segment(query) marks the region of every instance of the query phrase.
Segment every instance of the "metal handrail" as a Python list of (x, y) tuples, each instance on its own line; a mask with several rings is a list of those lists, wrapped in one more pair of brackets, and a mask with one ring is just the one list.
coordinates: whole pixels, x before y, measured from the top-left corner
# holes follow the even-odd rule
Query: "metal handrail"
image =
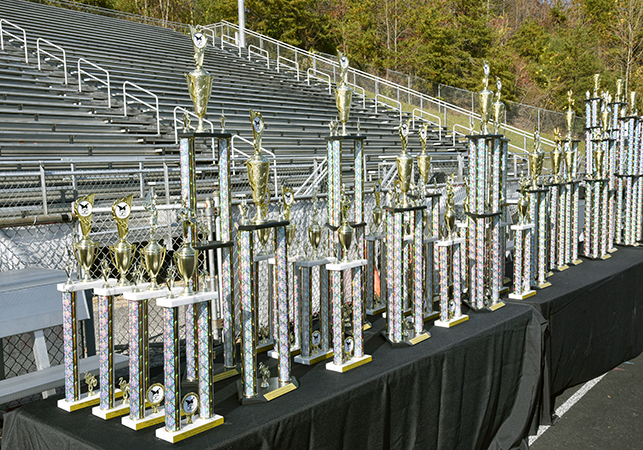
[(400, 121), (402, 121), (402, 109), (401, 102), (400, 102), (396, 100), (385, 96), (381, 94), (376, 94), (375, 99), (375, 113), (379, 112), (378, 111), (378, 104), (381, 103), (384, 105), (389, 106), (393, 106), (389, 104), (384, 102), (380, 102), (379, 99), (381, 98), (389, 101), (398, 105)]
[(316, 79), (320, 81), (327, 81), (313, 74), (318, 73), (327, 77), (328, 86), (328, 90), (329, 96), (332, 92), (331, 91), (331, 79), (329, 74), (313, 68), (309, 68), (308, 70), (307, 68), (307, 84), (310, 85), (310, 80), (311, 78)]
[[(22, 41), (24, 45), (25, 63), (28, 63), (28, 53), (26, 35), (26, 30), (12, 23), (5, 19), (0, 19), (0, 49), (4, 51), (4, 40), (3, 35), (6, 34), (12, 37), (17, 40)], [(19, 37), (7, 31), (2, 29), (2, 22), (21, 31), (23, 35), (22, 39)]]
[[(442, 132), (441, 119), (439, 116), (429, 113), (418, 108), (415, 108), (412, 113), (412, 120), (413, 128), (415, 128), (415, 118), (417, 117), (421, 120), (425, 120), (423, 116), (426, 115), (437, 119), (438, 130), (439, 134), (439, 138), (441, 141), (442, 136)], [(416, 116), (416, 111), (417, 111), (421, 114), (418, 116)], [(430, 122), (435, 124), (435, 122), (428, 121)]]
[[(318, 185), (320, 180), (327, 174), (327, 157), (324, 157), (319, 164), (315, 168), (313, 171), (301, 185), (294, 195), (296, 196), (300, 195), (309, 195), (312, 191), (316, 185)], [(307, 183), (312, 180), (310, 186), (306, 188)]]
[[(127, 117), (127, 97), (150, 108), (151, 110), (156, 111), (157, 117), (157, 135), (160, 135), (160, 112), (159, 105), (158, 96), (149, 91), (129, 81), (125, 81), (123, 84), (123, 105), (124, 117)], [(155, 98), (156, 106), (152, 105), (133, 95), (126, 92), (126, 86), (128, 85), (145, 93)]]
[[(111, 95), (110, 76), (108, 71), (99, 66), (95, 64), (90, 62), (83, 58), (79, 58), (77, 63), (78, 79), (78, 86), (79, 92), (82, 92), (82, 81), (81, 74), (85, 74), (90, 78), (98, 82), (107, 86), (108, 108), (111, 108)], [(81, 61), (105, 73), (107, 82), (101, 79), (88, 72), (81, 69)]]
[[(234, 39), (234, 43), (229, 37), (222, 34), (221, 37), (222, 47), (222, 49), (224, 44), (234, 47), (239, 49), (239, 56), (241, 56), (241, 49), (237, 43), (236, 42), (236, 38)], [(227, 40), (225, 39), (223, 38), (227, 38)], [(214, 38), (213, 41), (214, 43)]]
[[(231, 141), (231, 147), (232, 153), (231, 158), (234, 159), (235, 155), (234, 156), (235, 151), (240, 153), (247, 158), (251, 156), (241, 151), (234, 146), (234, 140), (239, 139), (244, 142), (254, 147), (254, 143), (251, 141), (239, 135), (233, 135)], [(275, 183), (275, 196), (279, 195), (278, 183), (277, 166), (276, 155), (272, 152), (268, 150), (261, 146), (261, 150), (271, 156), (273, 160), (273, 168)]]
[[(260, 58), (265, 58), (266, 62), (267, 68), (269, 68), (269, 52), (266, 50), (253, 45), (249, 45), (251, 46), (248, 46), (248, 57), (249, 61), (251, 59), (251, 55), (255, 55)], [(255, 51), (252, 49), (255, 49), (259, 51)]]
[[(50, 57), (63, 63), (63, 67), (65, 82), (65, 84), (68, 84), (68, 79), (66, 59), (66, 54), (65, 49), (43, 38), (39, 37), (36, 42), (37, 50), (37, 54), (38, 70), (41, 70), (40, 54), (41, 52)], [(44, 50), (41, 50), (40, 43), (41, 41), (61, 51), (63, 56), (62, 59)]]
[[(300, 80), (299, 69), (299, 64), (295, 61), (289, 59), (282, 56), (279, 56), (277, 60), (277, 69), (276, 67), (277, 72), (280, 72), (280, 66), (283, 66), (290, 69), (294, 69), (296, 72), (296, 76), (298, 81)], [(293, 64), (292, 66), (287, 65), (289, 64), (284, 64), (282, 61)]]
[[(463, 126), (458, 124), (455, 124), (452, 129), (453, 137), (453, 145), (455, 146), (456, 139), (456, 135), (465, 137), (467, 134), (456, 131), (456, 128), (462, 128), (466, 133), (475, 134), (479, 134), (480, 132)], [(522, 158), (521, 153), (528, 153), (527, 150), (510, 143), (507, 145), (514, 150), (514, 154), (518, 154)]]
[(348, 82), (347, 84), (352, 87), (355, 91), (356, 94), (360, 95), (357, 91), (357, 90), (361, 90), (361, 95), (363, 103), (362, 107), (365, 109), (366, 107), (366, 94), (364, 88), (355, 84)]
[[(176, 106), (173, 111), (173, 120), (174, 128), (175, 144), (179, 144), (178, 133), (178, 126), (176, 126), (182, 122), (177, 117), (177, 110), (182, 112), (198, 119), (198, 117), (195, 113), (184, 108), (180, 106)], [(213, 137), (211, 140), (211, 145), (213, 157), (213, 161), (217, 160), (216, 159), (215, 146), (215, 142)], [(211, 131), (214, 134), (214, 127), (212, 122), (207, 119), (203, 119), (203, 123), (204, 122), (210, 125)]]

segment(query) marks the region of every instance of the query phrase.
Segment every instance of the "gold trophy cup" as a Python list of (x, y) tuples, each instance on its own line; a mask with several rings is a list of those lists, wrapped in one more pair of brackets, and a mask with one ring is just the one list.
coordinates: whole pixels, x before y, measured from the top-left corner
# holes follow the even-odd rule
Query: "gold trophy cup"
[(399, 133), (402, 145), (402, 152), (396, 159), (397, 170), (400, 189), (402, 193), (402, 207), (407, 208), (411, 206), (408, 197), (408, 191), (410, 187), (413, 164), (413, 157), (407, 154), (407, 150), (410, 119), (406, 122), (401, 124), (399, 128)]
[(494, 130), (494, 134), (499, 134), (500, 125), (504, 115), (505, 108), (505, 104), (500, 100), (501, 96), (502, 83), (499, 77), (496, 77), (496, 87), (497, 85), (496, 100), (492, 106), (493, 112)]
[(91, 221), (94, 199), (94, 193), (84, 197), (81, 197), (73, 204), (74, 212), (80, 222), (82, 237), (79, 241), (72, 244), (75, 258), (83, 270), (82, 282), (89, 282), (93, 281), (89, 272), (92, 265), (96, 257), (97, 251), (99, 247), (99, 243), (92, 240), (88, 236), (91, 231)]
[(203, 123), (206, 114), (208, 102), (210, 98), (212, 86), (212, 76), (202, 68), (205, 50), (207, 42), (207, 37), (197, 28), (190, 26), (191, 33), (194, 50), (194, 57), (196, 68), (197, 69), (189, 73), (185, 74), (189, 92), (199, 122), (196, 131), (198, 133), (206, 132)]
[(529, 154), (529, 165), (531, 174), (532, 184), (532, 189), (537, 189), (538, 185), (538, 180), (542, 171), (543, 164), (544, 160), (544, 153), (542, 152), (540, 138), (540, 133), (537, 128), (534, 132), (534, 151)]
[(253, 201), (257, 209), (256, 215), (251, 222), (256, 225), (265, 222), (262, 205), (265, 201), (267, 190), (267, 186), (270, 164), (270, 160), (261, 153), (262, 135), (264, 131), (264, 122), (261, 113), (250, 110), (250, 116), (252, 124), (254, 152), (253, 156), (246, 161), (246, 165), (248, 172), (248, 177), (251, 188)]
[(317, 188), (315, 188), (312, 198), (313, 204), (313, 221), (308, 228), (308, 235), (309, 241), (313, 251), (312, 260), (316, 259), (318, 254), (318, 248), (321, 242), (322, 229), (317, 220), (318, 209)]
[(554, 136), (555, 146), (551, 153), (552, 168), (553, 178), (553, 183), (560, 183), (560, 178), (559, 173), (561, 168), (561, 164), (563, 159), (563, 153), (561, 150), (561, 143), (560, 132), (558, 128), (554, 128)]
[(479, 93), (479, 97), (481, 112), (481, 133), (485, 135), (489, 133), (488, 125), (492, 108), (492, 105), (494, 94), (488, 87), (488, 85), (490, 70), (488, 62), (483, 60), (483, 71), (484, 75), (483, 80), (483, 89)]
[(191, 234), (194, 227), (195, 217), (194, 211), (189, 208), (185, 202), (181, 212), (184, 234), (182, 247), (174, 253), (174, 261), (180, 275), (184, 283), (184, 288), (180, 295), (183, 296), (188, 296), (196, 294), (190, 281), (191, 281), (198, 268), (198, 251), (192, 247), (191, 240)]
[(379, 231), (380, 225), (382, 221), (383, 215), (383, 210), (381, 207), (381, 179), (379, 179), (374, 183), (375, 206), (372, 211), (372, 216), (373, 224), (372, 231), (374, 235)]
[(348, 221), (348, 215), (349, 203), (345, 191), (345, 186), (342, 186), (341, 199), (341, 208), (342, 222), (337, 231), (339, 240), (342, 247), (342, 262), (348, 262), (349, 260), (348, 253), (351, 246), (353, 235), (353, 229)]
[(156, 196), (151, 189), (146, 198), (144, 206), (147, 211), (151, 213), (150, 220), (150, 241), (146, 247), (140, 251), (145, 269), (150, 277), (151, 282), (147, 290), (157, 290), (161, 289), (157, 282), (157, 277), (163, 265), (166, 254), (166, 248), (162, 246), (154, 239), (154, 235), (158, 227), (158, 212), (156, 208)]
[[(284, 212), (284, 219), (290, 222), (291, 212), (291, 207), (294, 201), (294, 194), (291, 188), (282, 187), (283, 206)], [(295, 224), (291, 222), (286, 227), (286, 241), (289, 249), (295, 237), (296, 229)]]
[(128, 225), (131, 212), (131, 207), (133, 199), (133, 194), (128, 197), (117, 199), (112, 206), (112, 213), (118, 229), (119, 239), (115, 245), (109, 247), (111, 252), (113, 262), (117, 269), (120, 275), (120, 279), (116, 286), (129, 286), (126, 274), (133, 261), (135, 246), (127, 242), (126, 238), (128, 233)]
[(342, 52), (338, 50), (338, 57), (340, 68), (340, 81), (335, 91), (336, 106), (337, 106), (339, 116), (339, 120), (342, 124), (342, 136), (347, 136), (346, 128), (346, 124), (349, 118), (351, 101), (352, 99), (353, 90), (348, 85), (347, 78), (348, 74), (349, 62), (346, 56)]

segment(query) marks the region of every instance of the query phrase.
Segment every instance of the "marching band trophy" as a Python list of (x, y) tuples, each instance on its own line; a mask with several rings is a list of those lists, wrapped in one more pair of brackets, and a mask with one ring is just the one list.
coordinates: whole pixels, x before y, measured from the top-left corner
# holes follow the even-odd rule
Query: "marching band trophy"
[(461, 313), (462, 282), (463, 278), (461, 259), (466, 256), (464, 249), (465, 239), (456, 235), (456, 217), (453, 186), (453, 174), (447, 178), (446, 195), (446, 208), (444, 216), (445, 226), (445, 231), (443, 239), (437, 241), (435, 245), (438, 249), (439, 257), (438, 261), (440, 300), (440, 318), (433, 323), (436, 327), (450, 328), (469, 319), (467, 315)]
[[(372, 357), (364, 353), (362, 297), (361, 286), (361, 268), (367, 264), (366, 259), (353, 259), (349, 258), (349, 252), (354, 236), (354, 231), (348, 220), (349, 203), (345, 193), (346, 188), (342, 187), (341, 196), (341, 226), (335, 230), (342, 249), (337, 261), (326, 265), (329, 279), (331, 328), (333, 355), (333, 360), (326, 364), (326, 369), (342, 373), (372, 361)], [(352, 298), (352, 302), (346, 302), (345, 298)]]
[(636, 92), (632, 91), (629, 98), (628, 114), (620, 118), (620, 135), (619, 143), (620, 157), (618, 174), (623, 184), (621, 201), (622, 219), (622, 230), (620, 234), (620, 244), (627, 246), (638, 246), (638, 241), (641, 237), (637, 231), (642, 221), (640, 203), (643, 171), (641, 167), (643, 160), (641, 156), (641, 120), (638, 116), (638, 111), (636, 107)]
[(610, 247), (610, 254), (618, 250), (614, 245), (622, 243), (623, 197), (623, 178), (620, 177), (621, 156), (620, 147), (620, 126), (622, 122), (620, 119), (624, 116), (627, 103), (623, 101), (623, 79), (618, 79), (616, 85), (616, 92), (614, 100), (609, 106), (612, 113), (610, 117), (610, 135), (611, 139), (607, 160), (608, 165), (609, 191), (610, 198), (608, 204), (608, 217), (609, 235), (608, 240)]
[(540, 187), (540, 179), (544, 161), (544, 155), (541, 144), (539, 129), (534, 129), (534, 151), (528, 154), (529, 160), (529, 169), (531, 180), (531, 187), (525, 191), (529, 194), (530, 213), (529, 214), (530, 219), (535, 226), (532, 236), (532, 249), (534, 249), (534, 258), (532, 258), (532, 266), (531, 273), (534, 278), (534, 285), (540, 289), (544, 289), (552, 285), (545, 279), (549, 274), (548, 251), (548, 205), (547, 201), (548, 193), (548, 189)]
[(570, 89), (568, 92), (568, 107), (565, 114), (567, 131), (567, 135), (564, 144), (565, 148), (564, 155), (564, 174), (567, 185), (567, 202), (570, 204), (565, 206), (566, 213), (564, 224), (564, 230), (566, 245), (566, 253), (565, 262), (577, 265), (581, 264), (582, 260), (578, 257), (579, 235), (579, 194), (581, 181), (577, 174), (578, 160), (579, 153), (578, 148), (579, 140), (573, 139), (573, 128), (575, 115), (573, 109), (574, 102), (573, 93)]
[[(299, 260), (294, 262), (294, 275), (295, 295), (299, 297), (298, 302), (301, 306), (301, 354), (294, 357), (294, 361), (301, 364), (311, 365), (334, 356), (329, 340), (330, 333), (328, 283), (328, 273), (326, 269), (326, 264), (334, 262), (335, 258), (320, 258), (317, 250), (321, 241), (322, 229), (317, 220), (318, 211), (317, 196), (317, 188), (313, 194), (313, 221), (308, 229), (308, 233), (312, 254), (309, 260)], [(313, 270), (319, 270), (319, 287), (314, 295), (319, 298), (319, 323), (317, 328), (314, 327), (312, 306), (313, 298)]]
[[(105, 284), (101, 287), (94, 288), (94, 293), (98, 298), (98, 336), (100, 369), (99, 373), (100, 391), (100, 404), (92, 409), (92, 414), (105, 420), (120, 416), (128, 413), (130, 406), (122, 392), (117, 393), (124, 398), (120, 401), (116, 400), (117, 395), (114, 376), (113, 314), (114, 306), (114, 297), (134, 289), (126, 279), (126, 273), (131, 265), (135, 250), (135, 246), (127, 242), (127, 238), (133, 195), (126, 197), (117, 199), (112, 206), (112, 214), (116, 223), (119, 237), (116, 245), (110, 247), (113, 262), (120, 274), (120, 278), (117, 283), (107, 279), (107, 271), (104, 272)], [(107, 263), (103, 260), (107, 268)]]
[[(129, 415), (121, 419), (122, 424), (136, 431), (163, 422), (164, 418), (164, 409), (159, 410), (158, 406), (165, 397), (163, 384), (158, 384), (154, 387), (150, 386), (149, 365), (148, 300), (167, 296), (170, 290), (160, 286), (157, 282), (157, 277), (163, 265), (167, 250), (155, 240), (154, 236), (158, 228), (158, 212), (156, 208), (156, 197), (152, 188), (147, 194), (144, 205), (145, 210), (150, 213), (150, 241), (147, 246), (140, 251), (141, 259), (151, 281), (145, 290), (141, 290), (143, 286), (138, 286), (139, 290), (124, 293), (123, 298), (128, 301), (129, 315), (129, 345), (130, 397), (129, 402), (130, 408)], [(146, 409), (146, 403), (152, 404), (152, 409)]]
[[(242, 375), (237, 384), (239, 401), (243, 404), (269, 401), (297, 388), (298, 384), (295, 378), (290, 373), (290, 358), (288, 320), (288, 282), (286, 228), (289, 221), (269, 221), (265, 218), (263, 208), (266, 199), (270, 162), (261, 153), (261, 140), (264, 129), (264, 123), (261, 114), (250, 110), (254, 141), (254, 155), (246, 161), (248, 176), (257, 213), (250, 224), (244, 223), (239, 225), (237, 234), (240, 286)], [(269, 380), (268, 387), (260, 387), (257, 383), (257, 360), (258, 294), (259, 274), (256, 268), (254, 250), (254, 235), (270, 232), (274, 228), (274, 279), (276, 296), (274, 313), (276, 319), (275, 340), (278, 356), (278, 376)]]
[(426, 152), (426, 148), (428, 129), (428, 125), (426, 122), (419, 130), (419, 136), (421, 144), (421, 153), (417, 158), (417, 163), (420, 175), (420, 188), (421, 202), (427, 207), (422, 211), (423, 221), (423, 238), (424, 246), (423, 251), (424, 267), (424, 278), (423, 289), (425, 298), (424, 315), (424, 321), (434, 320), (439, 316), (439, 312), (433, 310), (433, 298), (438, 292), (439, 275), (435, 267), (434, 261), (438, 261), (439, 255), (438, 249), (434, 244), (439, 238), (439, 226), (440, 194), (436, 192), (428, 193), (426, 189), (430, 174), (431, 157)]
[(528, 182), (526, 178), (521, 178), (521, 186), (520, 199), (518, 203), (519, 221), (518, 225), (512, 225), (511, 228), (514, 232), (514, 269), (513, 292), (509, 294), (509, 298), (519, 300), (524, 300), (536, 294), (536, 291), (532, 289), (532, 277), (531, 273), (532, 261), (532, 240), (531, 235), (535, 227), (534, 223), (530, 223), (528, 219), (529, 215), (529, 201), (526, 193), (526, 189)]
[[(356, 259), (366, 259), (366, 245), (365, 241), (366, 227), (364, 208), (364, 180), (365, 166), (363, 149), (365, 136), (360, 134), (358, 129), (358, 135), (349, 135), (346, 130), (346, 124), (349, 116), (352, 96), (352, 92), (347, 81), (349, 66), (349, 62), (345, 55), (338, 51), (338, 57), (340, 65), (340, 81), (335, 92), (339, 119), (342, 124), (342, 134), (332, 133), (327, 139), (328, 168), (327, 225), (333, 232), (329, 234), (329, 255), (335, 255), (341, 252), (341, 247), (335, 232), (341, 224), (341, 188), (345, 180), (342, 180), (342, 152), (349, 152), (353, 155), (352, 159), (354, 212), (354, 222), (351, 226), (355, 229)], [(362, 287), (364, 283), (364, 269), (360, 267), (355, 269), (356, 292), (361, 303), (363, 315), (362, 320), (367, 328), (371, 327), (366, 320), (365, 298)]]
[(564, 226), (566, 222), (566, 216), (570, 210), (566, 208), (567, 202), (567, 185), (561, 174), (564, 156), (559, 128), (554, 128), (554, 139), (555, 145), (550, 154), (552, 173), (549, 183), (549, 203), (550, 207), (549, 220), (549, 269), (563, 271), (569, 268), (566, 263), (565, 254), (566, 243)]
[(374, 184), (375, 205), (372, 211), (372, 219), (370, 227), (370, 234), (366, 236), (366, 243), (367, 247), (366, 254), (367, 258), (366, 279), (366, 313), (369, 315), (375, 315), (380, 314), (386, 310), (386, 276), (385, 272), (386, 268), (386, 253), (384, 249), (384, 236), (380, 231), (384, 211), (381, 206), (381, 194), (382, 190), (380, 178)]
[(506, 194), (506, 177), (508, 140), (502, 135), (489, 133), (489, 123), (494, 93), (488, 88), (489, 64), (484, 60), (483, 90), (479, 94), (481, 109), (481, 134), (467, 136), (469, 143), (469, 187), (470, 195), (467, 216), (470, 220), (468, 244), (470, 267), (468, 295), (468, 304), (474, 310), (486, 309), (493, 311), (505, 305), (499, 298), (504, 279), (503, 271), (505, 256), (502, 251), (504, 231), (502, 224)]
[(94, 199), (94, 193), (87, 196), (78, 198), (73, 204), (73, 212), (79, 221), (82, 237), (78, 242), (74, 242), (72, 246), (74, 257), (82, 269), (83, 275), (82, 279), (77, 281), (71, 281), (71, 269), (68, 269), (68, 282), (57, 284), (57, 290), (62, 293), (63, 315), (63, 342), (65, 387), (65, 398), (58, 400), (58, 407), (69, 412), (95, 405), (100, 401), (99, 396), (93, 393), (93, 386), (87, 394), (81, 394), (79, 379), (78, 344), (77, 329), (77, 293), (102, 285), (102, 281), (91, 279), (90, 271), (95, 259), (99, 245), (88, 236), (91, 231), (91, 221)]
[[(386, 235), (387, 288), (388, 295), (387, 304), (387, 329), (381, 332), (393, 347), (414, 345), (429, 338), (430, 334), (424, 330), (424, 288), (423, 283), (424, 275), (424, 233), (423, 212), (427, 206), (414, 206), (409, 202), (407, 193), (409, 189), (412, 175), (413, 157), (407, 154), (409, 130), (409, 121), (400, 124), (399, 131), (403, 152), (397, 157), (398, 181), (402, 195), (401, 204), (385, 208), (387, 221)], [(409, 327), (404, 309), (406, 302), (410, 303), (411, 324)], [(427, 301), (432, 302), (432, 297), (428, 297)]]

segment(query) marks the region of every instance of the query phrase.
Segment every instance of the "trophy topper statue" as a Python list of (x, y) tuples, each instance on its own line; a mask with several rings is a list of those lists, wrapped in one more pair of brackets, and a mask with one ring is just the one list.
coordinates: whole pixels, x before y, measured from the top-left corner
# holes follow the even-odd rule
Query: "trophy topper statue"
[(254, 150), (253, 156), (246, 161), (246, 165), (248, 172), (248, 177), (251, 188), (253, 201), (257, 209), (257, 213), (253, 219), (254, 224), (264, 223), (265, 218), (261, 207), (266, 197), (270, 163), (269, 159), (261, 153), (262, 136), (265, 128), (264, 122), (261, 113), (250, 110), (250, 117), (252, 126)]
[(520, 198), (518, 203), (519, 221), (520, 224), (523, 225), (527, 223), (529, 219), (529, 212), (530, 206), (528, 197), (525, 191), (529, 184), (528, 178), (523, 176), (521, 172), (520, 185)]
[(544, 159), (544, 154), (542, 151), (540, 136), (540, 132), (538, 128), (535, 128), (534, 133), (534, 151), (531, 153), (529, 153), (529, 165), (531, 174), (532, 182), (532, 189), (537, 189), (538, 185), (538, 181), (542, 170)]
[(502, 84), (500, 78), (496, 76), (496, 83), (497, 89), (496, 96), (496, 100), (493, 104), (494, 134), (498, 134), (501, 122), (504, 118), (505, 104), (501, 100), (501, 96)]
[(481, 133), (485, 135), (489, 134), (488, 122), (489, 122), (493, 99), (493, 92), (488, 88), (488, 84), (490, 71), (489, 63), (485, 60), (483, 60), (483, 71), (484, 75), (482, 80), (483, 84), (483, 89), (479, 92), (479, 96), (481, 112)]
[(560, 130), (556, 127), (554, 130), (554, 140), (555, 144), (554, 148), (551, 152), (550, 156), (552, 164), (553, 183), (558, 184), (560, 181), (559, 173), (563, 157), (563, 153), (561, 147), (562, 147), (560, 134)]
[(638, 110), (636, 106), (637, 100), (637, 92), (635, 91), (631, 91), (630, 94), (629, 101), (629, 105), (630, 115), (634, 116), (638, 115)]
[(196, 68), (197, 69), (187, 74), (185, 74), (189, 92), (191, 98), (199, 121), (196, 133), (200, 133), (205, 132), (204, 124), (204, 120), (207, 110), (207, 106), (210, 98), (212, 86), (212, 76), (202, 68), (207, 41), (206, 35), (202, 33), (200, 27), (196, 27), (190, 26), (190, 30), (194, 49), (194, 57)]
[(604, 92), (603, 97), (604, 101), (601, 109), (602, 131), (602, 135), (603, 139), (606, 139), (610, 136), (608, 135), (610, 127), (610, 115), (613, 109), (609, 105), (611, 102), (612, 98), (609, 92)]
[(116, 200), (112, 206), (112, 214), (116, 222), (120, 241), (121, 240), (125, 240), (129, 230), (129, 221), (133, 199), (133, 194)]
[(158, 211), (156, 205), (156, 200), (157, 196), (154, 191), (154, 189), (150, 189), (145, 199), (144, 204), (144, 208), (150, 215), (149, 221), (150, 231), (151, 240), (154, 240), (154, 235), (158, 228)]
[(600, 85), (600, 74), (594, 74), (593, 78), (594, 82), (593, 95), (594, 98), (598, 98), (599, 97)]
[(347, 57), (342, 52), (337, 50), (340, 69), (340, 80), (335, 91), (336, 106), (339, 114), (339, 120), (342, 124), (342, 136), (347, 136), (346, 128), (346, 124), (348, 120), (350, 112), (350, 108), (353, 91), (348, 85), (348, 76), (349, 62)]
[(397, 170), (400, 189), (402, 192), (402, 207), (406, 208), (410, 206), (407, 193), (409, 190), (412, 177), (413, 159), (407, 152), (408, 138), (410, 130), (410, 118), (407, 121), (400, 124), (399, 131), (402, 147), (402, 152), (396, 159)]
[(573, 109), (574, 101), (573, 96), (573, 92), (574, 91), (570, 90), (567, 92), (568, 106), (566, 113), (567, 138), (568, 142), (572, 140), (573, 127), (575, 115)]
[(618, 103), (622, 102), (624, 100), (623, 97), (623, 83), (624, 85), (623, 79), (618, 78), (616, 84), (616, 91), (615, 102)]

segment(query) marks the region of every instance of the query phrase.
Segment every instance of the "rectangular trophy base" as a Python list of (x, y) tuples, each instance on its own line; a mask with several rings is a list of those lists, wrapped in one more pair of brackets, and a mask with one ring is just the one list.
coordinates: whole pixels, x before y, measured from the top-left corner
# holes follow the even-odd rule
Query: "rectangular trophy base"
[(122, 416), (129, 413), (130, 409), (129, 403), (124, 404), (120, 401), (115, 403), (117, 404), (112, 408), (107, 409), (103, 409), (99, 406), (92, 407), (92, 414), (104, 420), (108, 420), (113, 418)]
[(611, 253), (617, 252), (618, 250), (618, 248), (614, 247), (608, 250)]
[(507, 285), (511, 283), (513, 281), (508, 277), (504, 277), (503, 280), (503, 285)]
[(57, 405), (59, 408), (64, 410), (68, 412), (72, 412), (78, 410), (98, 404), (100, 401), (100, 396), (98, 392), (96, 392), (90, 397), (88, 397), (87, 394), (81, 394), (80, 399), (73, 401), (69, 402), (64, 399), (58, 400)]
[(545, 276), (547, 278), (548, 278), (554, 275), (555, 274), (551, 271), (550, 271), (546, 273)]
[(181, 422), (181, 428), (177, 431), (169, 431), (164, 428), (158, 428), (155, 433), (157, 438), (158, 438), (171, 443), (175, 443), (218, 426), (224, 423), (224, 417), (215, 414), (212, 418), (207, 419), (195, 418), (191, 424), (187, 424), (187, 419), (183, 419)]
[(262, 353), (273, 349), (275, 344), (273, 339), (271, 338), (263, 341), (261, 341), (257, 343), (256, 352), (258, 353)]
[(437, 320), (434, 323), (435, 326), (443, 328), (450, 328), (466, 321), (469, 319), (469, 315), (464, 314), (459, 317), (455, 318), (453, 318), (447, 321)]
[(518, 300), (524, 300), (537, 294), (535, 290), (530, 290), (522, 293), (511, 293), (507, 296), (511, 299)]
[(580, 259), (577, 259), (571, 262), (573, 263), (571, 264), (575, 265), (579, 265), (584, 262)]
[(510, 289), (509, 286), (504, 286), (504, 285), (500, 288), (499, 293), (501, 295), (505, 293), (509, 292)]
[(569, 266), (565, 264), (564, 265), (558, 266), (557, 269), (558, 271), (562, 271), (561, 272), (569, 269)]
[(378, 307), (371, 309), (366, 308), (366, 314), (369, 315), (374, 316), (382, 313), (386, 311), (386, 305)]
[(239, 372), (237, 368), (231, 368), (233, 369), (223, 367), (220, 372), (215, 371), (212, 378), (212, 382), (215, 383), (229, 378), (235, 376), (239, 374)]
[(607, 253), (607, 254), (601, 256), (600, 259), (605, 260), (609, 259), (610, 257), (611, 259), (611, 254)]
[(505, 306), (505, 303), (501, 301), (499, 301), (495, 303), (488, 306), (486, 309), (490, 311), (495, 311)]
[(439, 318), (440, 314), (438, 311), (434, 311), (430, 313), (425, 313), (423, 320), (425, 322), (437, 319)]
[(255, 404), (260, 403), (265, 403), (297, 389), (298, 387), (298, 383), (294, 375), (287, 384), (283, 385), (280, 384), (278, 377), (272, 377), (267, 380), (268, 387), (261, 387), (261, 382), (257, 389), (257, 395), (253, 397), (243, 397), (243, 384), (242, 380), (237, 380), (237, 386), (239, 402), (243, 405)]
[(425, 331), (421, 333), (417, 334), (411, 329), (409, 331), (407, 339), (400, 341), (393, 341), (385, 329), (380, 332), (390, 344), (394, 348), (402, 347), (406, 347), (413, 346), (421, 342), (430, 338), (431, 336), (429, 332)]
[(300, 355), (294, 357), (294, 362), (301, 364), (308, 365), (312, 365), (325, 360), (333, 356), (333, 351), (334, 350), (330, 349), (326, 351), (314, 354), (313, 356), (308, 357), (304, 357)]
[(363, 332), (364, 331), (368, 330), (372, 328), (372, 324), (367, 320), (363, 323), (362, 328)]
[(544, 281), (546, 282), (541, 283), (536, 286), (537, 288), (542, 290), (543, 289), (550, 287), (552, 284), (550, 282)]
[[(273, 349), (269, 351), (268, 352), (267, 354), (270, 358), (278, 360), (279, 356), (278, 351)], [(290, 357), (294, 357), (300, 354), (301, 352), (301, 347), (296, 347), (298, 348), (290, 349)]]
[(126, 416), (121, 419), (121, 423), (125, 426), (136, 431), (164, 422), (165, 418), (164, 412), (164, 408), (160, 407), (156, 413), (148, 412), (146, 411), (145, 417), (141, 419), (135, 420), (130, 417), (131, 416)]
[(372, 361), (372, 355), (364, 355), (361, 357), (354, 357), (342, 364), (336, 364), (331, 361), (326, 364), (326, 370), (343, 373)]

